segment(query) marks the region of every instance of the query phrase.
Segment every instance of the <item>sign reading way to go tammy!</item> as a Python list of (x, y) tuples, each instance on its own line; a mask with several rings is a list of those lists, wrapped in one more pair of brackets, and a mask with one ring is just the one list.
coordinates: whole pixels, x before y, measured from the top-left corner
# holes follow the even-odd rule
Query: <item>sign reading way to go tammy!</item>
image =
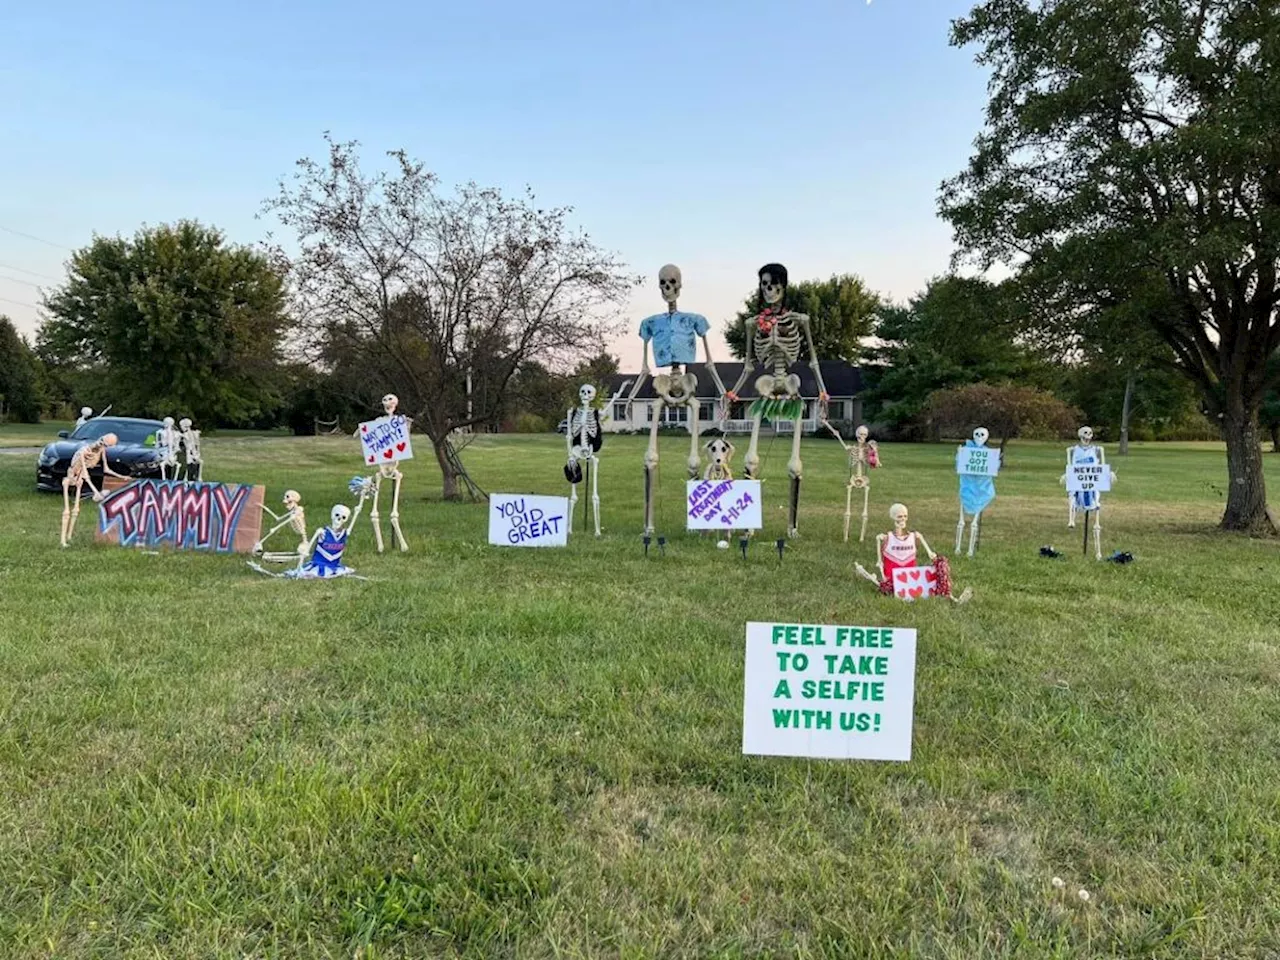
[(744, 689), (743, 754), (754, 755), (901, 761), (910, 761), (913, 719), (916, 631), (906, 628), (749, 622), (747, 626)]

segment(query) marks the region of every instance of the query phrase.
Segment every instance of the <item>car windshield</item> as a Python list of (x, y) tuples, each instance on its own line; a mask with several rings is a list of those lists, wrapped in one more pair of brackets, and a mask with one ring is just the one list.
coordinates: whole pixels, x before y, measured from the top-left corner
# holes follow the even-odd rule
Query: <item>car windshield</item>
[(121, 444), (133, 444), (154, 445), (156, 431), (159, 425), (145, 421), (125, 421), (102, 418), (87, 421), (71, 434), (71, 440), (94, 440), (108, 433), (115, 433)]

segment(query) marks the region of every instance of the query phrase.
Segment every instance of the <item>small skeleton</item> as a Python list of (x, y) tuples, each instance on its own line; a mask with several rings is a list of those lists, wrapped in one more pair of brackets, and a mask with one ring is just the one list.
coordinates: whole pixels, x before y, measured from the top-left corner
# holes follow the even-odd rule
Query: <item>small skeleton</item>
[(155, 444), (162, 480), (177, 479), (178, 461), (178, 450), (181, 439), (175, 427), (174, 417), (164, 417), (162, 427), (155, 433)]
[(202, 460), (200, 448), (200, 431), (193, 429), (192, 422), (189, 418), (183, 418), (179, 423), (179, 441), (184, 454), (183, 474), (182, 479), (186, 481), (200, 481), (202, 473)]
[[(282, 501), (286, 511), (282, 514), (277, 514), (269, 508), (262, 507), (277, 523), (253, 546), (253, 554), (262, 556), (268, 562), (289, 562), (296, 560), (299, 567), (304, 563), (308, 548), (308, 542), (304, 508), (301, 503), (301, 496), (296, 490), (285, 490)], [(300, 538), (297, 550), (292, 553), (264, 553), (264, 542), (277, 532), (286, 527), (292, 529)]]
[(354, 570), (343, 563), (345, 548), (365, 501), (376, 489), (376, 481), (372, 478), (355, 477), (349, 484), (350, 491), (359, 498), (354, 512), (344, 504), (336, 504), (332, 507), (329, 526), (318, 528), (313, 536), (302, 544), (301, 550), (303, 561), (296, 567), (280, 573), (273, 573), (250, 561), (250, 567), (269, 576), (296, 579), (327, 579), (339, 577), (365, 578), (357, 576)]
[(868, 439), (870, 430), (864, 425), (860, 425), (855, 432), (855, 444), (849, 446), (828, 421), (823, 420), (823, 424), (838, 440), (848, 456), (849, 478), (846, 485), (846, 510), (844, 516), (844, 541), (848, 542), (852, 508), (853, 490), (858, 489), (863, 491), (863, 504), (859, 542), (864, 542), (868, 518), (870, 479), (867, 471), (879, 467), (878, 447), (876, 442)]
[[(1096, 491), (1077, 491), (1068, 493), (1068, 528), (1075, 528), (1077, 511), (1084, 512), (1086, 520), (1086, 541), (1090, 514), (1094, 515), (1093, 525), (1096, 559), (1102, 560), (1101, 537), (1101, 495)], [(1078, 432), (1079, 443), (1067, 449), (1067, 468), (1077, 465), (1089, 464), (1100, 465), (1107, 469), (1112, 481), (1118, 478), (1117, 474), (1106, 465), (1104, 451), (1101, 445), (1093, 444), (1094, 433), (1091, 427), (1083, 425)], [(1065, 485), (1067, 481), (1067, 472), (1060, 477), (1060, 482)]]
[[(100, 502), (105, 494), (105, 476), (114, 476), (121, 479), (129, 479), (124, 475), (116, 472), (110, 468), (107, 456), (107, 449), (118, 444), (118, 436), (108, 432), (96, 440), (78, 449), (73, 455), (67, 474), (63, 479), (64, 505), (61, 528), (61, 547), (69, 546), (80, 511), (84, 485), (88, 485), (93, 494), (93, 502)], [(90, 470), (102, 464), (104, 479), (104, 491), (97, 490), (90, 476)], [(74, 485), (75, 490), (73, 507), (71, 489)]]
[[(408, 552), (408, 547), (400, 527), (399, 518), (399, 503), (403, 474), (399, 469), (396, 461), (380, 465), (372, 481), (372, 504), (370, 516), (374, 531), (377, 553), (384, 553), (384, 543), (378, 507), (380, 494), (384, 481), (392, 481), (392, 507), (389, 518), (394, 540), (402, 552)], [(385, 416), (389, 417), (394, 416), (398, 407), (398, 396), (388, 393), (381, 400)], [(361, 432), (357, 429), (353, 435), (358, 440)], [(407, 423), (412, 424), (412, 418), (405, 416)]]
[(580, 405), (567, 411), (566, 444), (569, 452), (564, 474), (571, 486), (567, 526), (568, 532), (572, 534), (572, 525), (578, 499), (577, 486), (584, 480), (583, 465), (585, 463), (591, 489), (591, 503), (596, 537), (601, 536), (598, 487), (599, 454), (603, 441), (599, 412), (594, 407), (597, 391), (593, 385), (585, 384), (579, 390)]
[[(967, 515), (971, 516), (968, 557), (974, 556), (979, 532), (980, 515), (996, 496), (994, 477), (981, 475), (961, 474), (959, 480), (960, 513), (956, 531), (955, 551), (958, 556), (961, 550)], [(971, 440), (966, 442), (961, 448), (972, 447), (985, 447), (990, 435), (986, 427), (978, 427), (973, 432)]]
[(92, 408), (85, 406), (80, 409), (80, 415), (75, 424), (75, 429), (79, 429), (83, 424), (93, 417), (93, 413)]
[(652, 375), (653, 387), (659, 398), (653, 416), (648, 446), (644, 457), (645, 475), (645, 536), (654, 533), (653, 472), (658, 464), (658, 431), (665, 408), (688, 407), (691, 427), (691, 444), (687, 464), (689, 479), (697, 478), (700, 470), (697, 377), (683, 368), (697, 359), (697, 338), (702, 341), (707, 370), (723, 399), (726, 392), (712, 359), (707, 337), (709, 323), (704, 316), (677, 311), (677, 303), (682, 287), (682, 274), (677, 266), (668, 263), (660, 269), (658, 277), (660, 293), (667, 304), (667, 312), (647, 317), (640, 325), (640, 335), (644, 343), (642, 368), (627, 400), (628, 419), (636, 396), (650, 377), (649, 350), (653, 344), (655, 367), (670, 368), (670, 372)]
[(966, 603), (972, 597), (972, 588), (966, 588), (959, 597), (953, 596), (947, 560), (932, 551), (922, 534), (908, 529), (909, 515), (907, 507), (899, 502), (889, 508), (889, 514), (894, 526), (893, 531), (878, 535), (876, 539), (878, 576), (868, 571), (859, 563), (854, 564), (857, 573), (877, 586), (881, 593), (890, 595), (894, 593), (893, 580), (894, 570), (921, 566), (918, 561), (918, 552), (922, 550), (933, 567), (938, 586), (935, 595), (947, 597), (957, 603)]
[(708, 441), (703, 448), (708, 455), (708, 463), (703, 473), (703, 480), (724, 481), (733, 480), (731, 462), (736, 448), (726, 439), (719, 437), (715, 437)]
[(787, 468), (791, 483), (788, 537), (797, 536), (798, 503), (802, 469), (800, 448), (804, 402), (799, 392), (800, 377), (786, 372), (798, 359), (803, 341), (810, 355), (810, 362), (819, 390), (819, 418), (825, 420), (828, 398), (812, 338), (809, 316), (786, 309), (784, 301), (788, 283), (786, 267), (771, 262), (758, 270), (759, 294), (764, 307), (758, 315), (745, 322), (745, 360), (741, 377), (727, 396), (728, 401), (737, 400), (739, 391), (754, 371), (756, 362), (772, 371), (754, 381), (758, 399), (751, 404), (752, 433), (744, 464), (747, 479), (758, 479), (760, 464), (758, 445), (762, 418), (767, 416), (771, 421), (788, 420), (794, 423), (792, 453)]

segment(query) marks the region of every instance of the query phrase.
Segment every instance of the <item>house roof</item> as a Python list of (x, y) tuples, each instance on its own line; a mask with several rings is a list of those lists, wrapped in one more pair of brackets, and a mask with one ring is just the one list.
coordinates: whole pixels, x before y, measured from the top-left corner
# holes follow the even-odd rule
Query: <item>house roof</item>
[[(819, 361), (822, 377), (828, 393), (833, 398), (854, 398), (863, 391), (861, 369), (845, 361)], [(720, 399), (714, 382), (707, 371), (704, 363), (687, 364), (685, 369), (697, 377), (698, 384), (697, 395), (699, 399), (712, 400)], [(805, 363), (797, 363), (787, 371), (800, 377), (800, 392), (803, 397), (816, 398), (819, 392), (812, 369)], [(624, 399), (634, 387), (638, 373), (619, 373), (609, 377), (606, 386), (610, 397), (620, 393)], [(731, 389), (741, 374), (744, 365), (740, 362), (717, 362), (716, 369), (727, 390)], [(764, 371), (758, 366), (739, 392), (740, 399), (746, 400), (756, 398), (755, 381)], [(641, 387), (636, 399), (651, 400), (657, 397), (650, 380)]]

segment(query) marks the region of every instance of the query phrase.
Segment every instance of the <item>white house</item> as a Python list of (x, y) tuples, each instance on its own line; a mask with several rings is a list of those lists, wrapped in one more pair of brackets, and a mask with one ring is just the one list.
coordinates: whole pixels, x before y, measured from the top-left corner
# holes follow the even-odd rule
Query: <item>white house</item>
[[(628, 416), (627, 401), (639, 374), (620, 374), (611, 377), (607, 385), (609, 397), (602, 426), (607, 432), (648, 431), (655, 415), (661, 416), (664, 425), (688, 424), (689, 412), (687, 407), (662, 407), (653, 388), (651, 379), (640, 388)], [(763, 371), (758, 368), (743, 386), (739, 401), (733, 404), (729, 418), (722, 425), (716, 422), (720, 397), (704, 363), (688, 364), (686, 370), (697, 377), (700, 428), (719, 427), (726, 433), (749, 433), (752, 425), (746, 411), (756, 396), (754, 381)], [(844, 361), (822, 361), (820, 367), (824, 383), (830, 396), (828, 418), (834, 425), (836, 421), (862, 422), (862, 385), (861, 369)], [(822, 429), (816, 415), (818, 388), (812, 369), (806, 364), (798, 363), (788, 371), (799, 376), (801, 381), (800, 393), (805, 399), (805, 418), (802, 422), (802, 430), (807, 433)], [(739, 362), (716, 363), (716, 370), (727, 389), (731, 389), (741, 374), (744, 365)], [(777, 424), (778, 432), (789, 432), (791, 428), (788, 421)]]

